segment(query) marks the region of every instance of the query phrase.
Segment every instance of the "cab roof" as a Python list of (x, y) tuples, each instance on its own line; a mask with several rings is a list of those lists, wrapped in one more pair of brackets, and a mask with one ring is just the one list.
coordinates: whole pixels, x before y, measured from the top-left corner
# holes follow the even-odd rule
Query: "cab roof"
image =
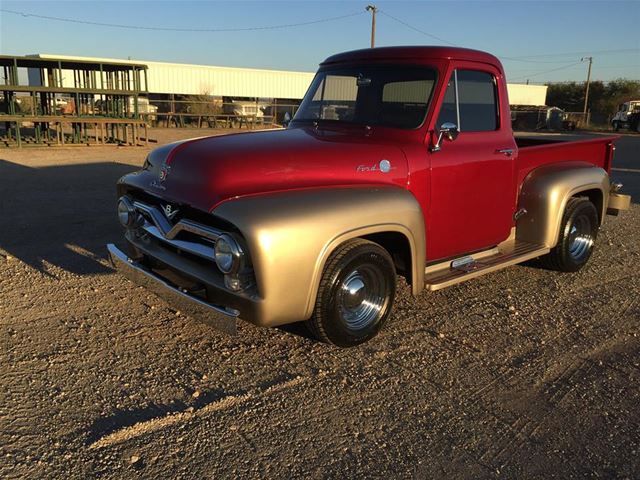
[(455, 47), (431, 46), (396, 46), (392, 47), (382, 47), (363, 49), (350, 51), (333, 55), (327, 58), (321, 65), (327, 65), (372, 60), (384, 60), (413, 59), (417, 60), (428, 59), (455, 59), (472, 61), (491, 64), (492, 65), (501, 66), (500, 62), (495, 56), (485, 52), (470, 49)]

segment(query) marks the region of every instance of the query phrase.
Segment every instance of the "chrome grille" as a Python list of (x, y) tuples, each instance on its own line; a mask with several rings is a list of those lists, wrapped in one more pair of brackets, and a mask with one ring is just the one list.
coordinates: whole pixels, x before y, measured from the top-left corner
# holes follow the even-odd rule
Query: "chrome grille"
[[(134, 201), (133, 204), (135, 209), (143, 215), (145, 222), (140, 228), (153, 237), (160, 241), (168, 244), (175, 248), (209, 260), (214, 261), (214, 253), (215, 243), (223, 232), (219, 230), (206, 225), (201, 224), (188, 219), (181, 219), (174, 225), (167, 219), (160, 208), (138, 201)], [(192, 234), (197, 237), (197, 241), (186, 240), (179, 238), (181, 234), (187, 232)]]

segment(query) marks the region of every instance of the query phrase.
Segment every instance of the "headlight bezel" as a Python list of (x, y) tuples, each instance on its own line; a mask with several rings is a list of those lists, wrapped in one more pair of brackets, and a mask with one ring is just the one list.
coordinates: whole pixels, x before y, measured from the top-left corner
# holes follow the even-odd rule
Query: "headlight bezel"
[[(216, 265), (221, 272), (226, 275), (238, 273), (242, 269), (244, 256), (243, 250), (239, 242), (230, 233), (223, 233), (216, 241), (214, 249), (214, 257)], [(223, 255), (227, 256), (228, 262), (223, 262), (220, 257)], [(224, 249), (224, 252), (219, 251)]]
[(133, 204), (127, 196), (123, 196), (119, 198), (117, 206), (117, 212), (118, 218), (122, 226), (126, 228), (131, 228), (135, 226), (137, 219), (137, 212)]

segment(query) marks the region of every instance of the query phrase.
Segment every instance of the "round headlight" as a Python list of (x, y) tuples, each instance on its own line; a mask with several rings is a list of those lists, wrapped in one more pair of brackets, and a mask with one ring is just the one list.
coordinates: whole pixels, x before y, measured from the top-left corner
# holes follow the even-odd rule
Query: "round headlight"
[(135, 223), (136, 219), (136, 211), (134, 207), (129, 198), (125, 197), (121, 197), (118, 202), (118, 217), (120, 222), (123, 226), (128, 228), (132, 227)]
[(215, 246), (215, 260), (218, 267), (222, 272), (226, 274), (238, 271), (241, 263), (242, 251), (239, 245), (232, 236), (223, 233), (217, 240)]

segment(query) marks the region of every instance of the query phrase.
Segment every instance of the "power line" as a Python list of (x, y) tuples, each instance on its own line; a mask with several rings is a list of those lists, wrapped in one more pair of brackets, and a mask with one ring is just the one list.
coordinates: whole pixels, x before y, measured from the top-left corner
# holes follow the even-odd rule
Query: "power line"
[(511, 81), (520, 79), (524, 79), (545, 74), (570, 68), (581, 64), (580, 60), (579, 62), (574, 63), (557, 68), (549, 70), (539, 72), (509, 79)]
[(601, 69), (620, 68), (640, 68), (640, 64), (636, 65), (632, 64), (633, 65), (619, 65), (611, 66), (613, 65), (603, 66), (599, 65), (596, 67), (598, 71), (599, 70)]
[(523, 59), (534, 58), (552, 57), (565, 56), (581, 55), (590, 54), (596, 54), (619, 53), (625, 53), (640, 52), (640, 48), (630, 48), (628, 49), (602, 50), (597, 51), (591, 50), (587, 51), (571, 52), (554, 53), (548, 54), (524, 55), (526, 56), (512, 57), (515, 58)]
[(449, 45), (453, 46), (457, 46), (457, 45), (442, 38), (424, 31), (416, 27), (415, 27), (400, 19), (391, 15), (384, 11), (378, 9), (378, 12), (405, 26), (406, 27), (419, 33)]
[(146, 26), (105, 23), (75, 19), (42, 15), (5, 9), (0, 9), (0, 12), (41, 19), (62, 22), (123, 29), (158, 31), (187, 32), (208, 32), (212, 33), (221, 32), (237, 32), (250, 31), (273, 30), (305, 26), (322, 23), (330, 22), (346, 18), (362, 15), (366, 12), (355, 12), (339, 16), (325, 18), (309, 21), (297, 23), (276, 25), (251, 27), (225, 28), (187, 28)]
[(498, 56), (502, 60), (513, 61), (526, 63), (545, 64), (564, 64), (567, 62), (565, 61), (541, 61), (529, 60), (523, 59), (516, 57)]
[[(459, 46), (454, 43), (418, 28), (382, 10), (378, 9), (378, 12), (388, 17), (407, 28), (423, 35), (452, 46)], [(567, 61), (556, 61), (530, 60), (530, 58), (546, 57), (546, 53), (541, 55), (536, 55), (516, 57), (497, 55), (500, 59), (525, 63), (546, 64), (565, 64)], [(550, 56), (560, 56), (579, 55), (587, 53), (604, 53), (627, 52), (631, 52), (640, 51), (640, 49), (621, 49), (617, 50), (606, 50), (591, 52), (572, 52), (552, 54)]]

